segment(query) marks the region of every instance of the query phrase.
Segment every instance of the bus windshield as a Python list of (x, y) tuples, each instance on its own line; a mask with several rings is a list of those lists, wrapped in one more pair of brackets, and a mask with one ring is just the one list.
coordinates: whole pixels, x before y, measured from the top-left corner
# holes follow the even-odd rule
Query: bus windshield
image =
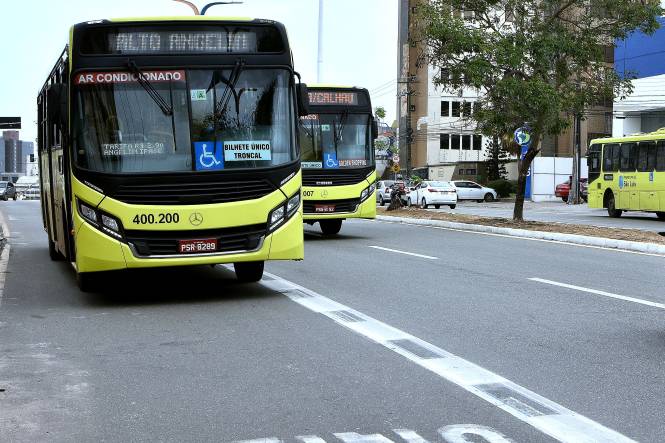
[(371, 142), (371, 116), (363, 114), (340, 113), (342, 114), (311, 114), (300, 119), (300, 137), (302, 168), (321, 168), (328, 169), (351, 168), (360, 168), (374, 165), (374, 160)]
[[(295, 161), (297, 157), (292, 124), (294, 110), (290, 88), (290, 73), (284, 69), (248, 69), (237, 65), (233, 68), (212, 70), (152, 70), (142, 69), (140, 73), (124, 72), (87, 72), (74, 75), (75, 92), (73, 110), (74, 147), (77, 167), (104, 173), (197, 172), (229, 169), (270, 167)], [(140, 84), (137, 79), (138, 74), (148, 81), (152, 88)], [(159, 106), (160, 99), (169, 106)]]

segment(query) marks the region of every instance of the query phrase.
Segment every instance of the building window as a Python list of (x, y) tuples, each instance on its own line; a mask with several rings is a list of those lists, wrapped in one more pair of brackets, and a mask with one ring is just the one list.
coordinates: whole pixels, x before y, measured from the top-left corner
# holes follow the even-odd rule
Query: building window
[(441, 104), (441, 117), (449, 117), (450, 113), (450, 102), (448, 101), (442, 101)]
[(470, 150), (471, 148), (471, 135), (462, 135), (462, 150)]
[(472, 110), (472, 103), (470, 102), (463, 102), (462, 105), (462, 116), (467, 117), (471, 116)]
[(460, 117), (461, 107), (461, 102), (457, 101), (453, 101), (452, 104), (452, 112), (451, 116), (454, 117)]
[(476, 169), (467, 169), (466, 171), (466, 175), (476, 175)]
[(482, 136), (480, 135), (476, 134), (474, 135), (473, 136), (473, 150), (481, 150), (482, 148)]
[(463, 10), (463, 17), (465, 21), (473, 21), (474, 17), (474, 12), (465, 10), (464, 12)]
[(450, 145), (450, 135), (448, 134), (440, 134), (440, 149), (449, 149)]
[(460, 148), (460, 136), (456, 134), (454, 134), (450, 136), (451, 144), (451, 149), (455, 150), (459, 150)]

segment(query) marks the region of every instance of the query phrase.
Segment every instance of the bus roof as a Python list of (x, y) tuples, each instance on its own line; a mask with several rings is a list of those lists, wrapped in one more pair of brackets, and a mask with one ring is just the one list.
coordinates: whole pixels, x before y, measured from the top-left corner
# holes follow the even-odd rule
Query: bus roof
[(611, 143), (633, 142), (646, 141), (665, 139), (665, 128), (661, 128), (653, 132), (647, 133), (641, 133), (633, 134), (628, 136), (620, 137), (609, 137), (594, 139), (590, 142), (590, 145), (598, 144)]

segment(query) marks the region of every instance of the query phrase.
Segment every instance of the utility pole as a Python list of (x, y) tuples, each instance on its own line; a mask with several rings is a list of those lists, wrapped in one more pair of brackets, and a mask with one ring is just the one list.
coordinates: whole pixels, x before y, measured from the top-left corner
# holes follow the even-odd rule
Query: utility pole
[(318, 13), (318, 44), (317, 67), (317, 83), (321, 83), (321, 75), (323, 60), (323, 24), (323, 0), (319, 0)]
[(574, 151), (572, 172), (572, 176), (570, 186), (568, 202), (570, 204), (580, 204), (580, 183), (581, 161), (581, 120), (582, 116), (581, 113), (576, 113), (575, 118)]

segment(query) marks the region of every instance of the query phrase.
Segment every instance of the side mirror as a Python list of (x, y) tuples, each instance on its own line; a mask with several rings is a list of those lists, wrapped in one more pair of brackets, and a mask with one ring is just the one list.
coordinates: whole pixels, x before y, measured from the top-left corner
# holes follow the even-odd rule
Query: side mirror
[(67, 102), (67, 86), (63, 83), (56, 83), (48, 86), (47, 93), (47, 111), (48, 119), (53, 122), (56, 122), (62, 126), (66, 126), (68, 117)]
[(296, 90), (298, 110), (298, 116), (304, 116), (309, 115), (309, 98), (307, 85), (303, 83), (298, 83), (296, 86)]
[(378, 137), (378, 125), (376, 120), (374, 119), (372, 119), (372, 125), (371, 129), (372, 133), (372, 140), (376, 140)]

